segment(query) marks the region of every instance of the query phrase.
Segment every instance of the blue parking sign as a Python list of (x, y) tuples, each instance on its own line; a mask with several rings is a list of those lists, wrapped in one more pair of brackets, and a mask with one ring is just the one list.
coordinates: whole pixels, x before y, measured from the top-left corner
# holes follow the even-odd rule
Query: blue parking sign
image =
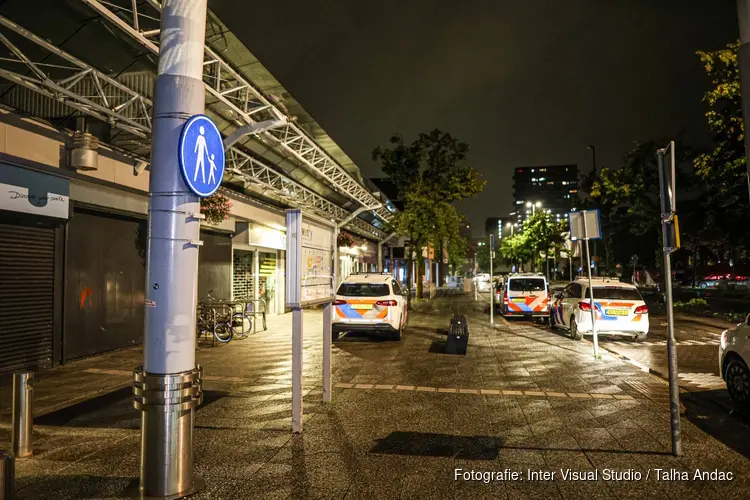
[(207, 197), (215, 193), (222, 181), (225, 165), (225, 157), (223, 141), (220, 132), (212, 120), (204, 115), (194, 115), (184, 125), (181, 134), (178, 147), (178, 160), (184, 180), (193, 193), (201, 197)]

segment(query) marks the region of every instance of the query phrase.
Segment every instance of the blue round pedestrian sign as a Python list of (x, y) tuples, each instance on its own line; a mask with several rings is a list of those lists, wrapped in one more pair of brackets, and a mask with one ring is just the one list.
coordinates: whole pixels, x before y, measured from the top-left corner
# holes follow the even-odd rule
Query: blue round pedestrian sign
[(223, 141), (220, 132), (212, 120), (204, 115), (194, 115), (184, 125), (181, 134), (178, 147), (178, 160), (184, 180), (193, 193), (201, 197), (208, 197), (216, 191), (222, 182), (225, 165), (225, 157)]

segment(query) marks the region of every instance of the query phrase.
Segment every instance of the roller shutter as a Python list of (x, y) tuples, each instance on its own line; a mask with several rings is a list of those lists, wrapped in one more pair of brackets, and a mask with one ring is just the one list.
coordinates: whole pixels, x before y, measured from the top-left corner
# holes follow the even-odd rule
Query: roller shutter
[(55, 298), (55, 230), (51, 228), (30, 226), (0, 224), (0, 373), (51, 367), (54, 326)]

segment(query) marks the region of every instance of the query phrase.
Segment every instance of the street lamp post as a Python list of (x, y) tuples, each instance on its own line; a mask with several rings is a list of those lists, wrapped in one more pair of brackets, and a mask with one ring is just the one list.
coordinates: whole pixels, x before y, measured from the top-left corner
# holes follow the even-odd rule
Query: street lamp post
[[(596, 157), (596, 145), (587, 145), (586, 148), (592, 151), (592, 170), (595, 174), (597, 168)], [(594, 274), (596, 277), (598, 269), (598, 265), (596, 261), (597, 259), (597, 241), (593, 239), (593, 255), (595, 263), (594, 264)], [(590, 261), (587, 265), (591, 265)]]
[[(542, 203), (538, 201), (534, 203), (531, 202), (527, 202), (526, 205), (527, 208), (532, 208), (532, 217), (535, 216), (535, 212), (536, 208), (541, 207)], [(532, 260), (533, 266), (533, 271), (536, 272), (536, 261), (538, 250), (538, 249), (535, 245), (534, 255), (533, 262)]]

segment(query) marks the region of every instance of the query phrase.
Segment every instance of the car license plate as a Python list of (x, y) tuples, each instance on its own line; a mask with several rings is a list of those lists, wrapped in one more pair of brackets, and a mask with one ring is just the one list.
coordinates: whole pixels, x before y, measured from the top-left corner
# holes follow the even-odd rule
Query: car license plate
[(512, 298), (512, 302), (517, 303), (525, 303), (526, 301), (527, 300), (523, 297), (519, 297), (515, 298)]
[(351, 304), (351, 308), (357, 310), (370, 310), (374, 307), (373, 306), (372, 304)]
[(606, 309), (606, 314), (610, 316), (628, 316), (630, 311), (627, 309)]

